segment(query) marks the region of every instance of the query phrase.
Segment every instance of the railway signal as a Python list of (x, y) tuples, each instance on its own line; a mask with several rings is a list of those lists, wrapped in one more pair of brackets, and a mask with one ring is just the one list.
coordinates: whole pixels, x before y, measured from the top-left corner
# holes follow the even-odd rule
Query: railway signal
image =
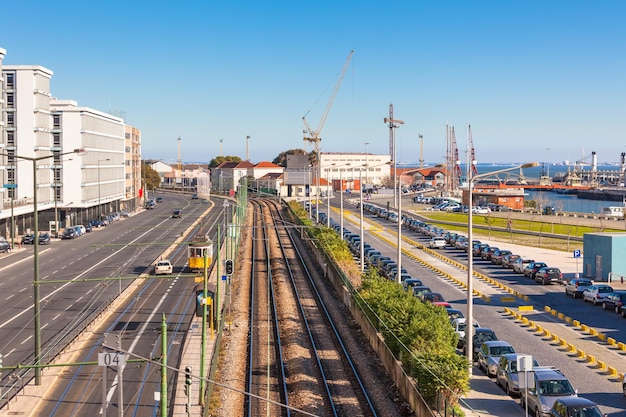
[(225, 271), (226, 275), (232, 275), (234, 271), (234, 261), (229, 259), (225, 261)]

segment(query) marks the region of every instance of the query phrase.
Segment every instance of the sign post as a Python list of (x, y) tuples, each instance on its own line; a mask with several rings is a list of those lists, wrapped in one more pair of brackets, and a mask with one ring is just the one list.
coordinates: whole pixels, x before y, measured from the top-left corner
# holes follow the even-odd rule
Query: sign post
[(581, 251), (579, 250), (574, 250), (573, 252), (573, 256), (576, 260), (576, 269), (575, 278), (579, 278), (579, 259), (581, 256)]

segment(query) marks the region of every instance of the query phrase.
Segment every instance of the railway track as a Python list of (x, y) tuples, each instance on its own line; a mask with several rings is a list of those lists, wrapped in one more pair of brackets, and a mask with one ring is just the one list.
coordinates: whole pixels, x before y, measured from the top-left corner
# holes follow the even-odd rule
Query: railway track
[(303, 415), (300, 411), (313, 415), (352, 416), (378, 416), (375, 407), (329, 310), (333, 306), (326, 306), (323, 295), (328, 289), (318, 289), (320, 271), (313, 271), (310, 263), (292, 236), (293, 228), (289, 227), (282, 216), (278, 205), (268, 200), (253, 200), (254, 222), (251, 233), (253, 260), (249, 272), (250, 282), (248, 358), (246, 375), (248, 396), (245, 405), (245, 416), (267, 415)]

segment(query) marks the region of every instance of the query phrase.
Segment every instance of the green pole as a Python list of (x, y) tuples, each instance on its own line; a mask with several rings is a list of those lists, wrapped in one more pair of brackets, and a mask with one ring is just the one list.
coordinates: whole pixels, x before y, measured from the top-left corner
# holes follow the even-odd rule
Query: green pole
[(205, 300), (203, 304), (201, 346), (200, 371), (199, 405), (204, 405), (204, 398), (205, 382), (204, 378), (205, 374), (206, 349), (207, 329), (207, 303), (206, 303), (208, 288), (208, 248), (204, 250), (204, 262), (203, 285), (203, 296)]
[(217, 247), (217, 261), (216, 265), (217, 269), (216, 289), (215, 296), (215, 301), (214, 305), (215, 313), (214, 317), (215, 317), (216, 328), (219, 329), (220, 315), (220, 305), (219, 301), (220, 285), (221, 278), (220, 263), (220, 251), (221, 245), (220, 226), (218, 223), (217, 228), (217, 240), (218, 238)]
[(161, 387), (160, 400), (161, 404), (160, 409), (161, 413), (160, 414), (161, 417), (167, 417), (168, 413), (167, 412), (168, 407), (167, 402), (167, 335), (167, 324), (165, 315), (163, 312), (162, 319), (161, 330), (162, 342), (161, 340), (162, 357), (161, 364), (162, 362), (161, 371)]
[[(35, 365), (39, 365), (41, 360), (41, 336), (40, 313), (40, 304), (39, 261), (38, 235), (39, 235), (38, 221), (37, 176), (37, 159), (32, 159), (33, 177), (33, 203), (34, 209), (33, 216), (34, 238), (33, 242), (34, 246), (34, 254), (33, 258), (34, 264), (33, 294), (34, 300), (34, 312), (35, 354)], [(35, 385), (41, 385), (41, 379), (42, 377), (41, 368), (37, 367), (35, 370)]]

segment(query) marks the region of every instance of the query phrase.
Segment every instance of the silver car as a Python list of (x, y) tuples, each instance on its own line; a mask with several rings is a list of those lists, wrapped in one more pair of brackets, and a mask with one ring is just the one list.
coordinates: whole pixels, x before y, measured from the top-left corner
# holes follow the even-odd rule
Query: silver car
[(553, 369), (537, 369), (529, 373), (529, 385), (533, 387), (528, 389), (526, 394), (520, 396), (522, 408), (526, 408), (526, 397), (528, 409), (537, 417), (549, 417), (551, 408), (557, 399), (573, 397), (578, 397), (577, 392), (572, 386), (568, 379), (559, 370)]
[(588, 287), (583, 292), (583, 297), (584, 301), (588, 301), (593, 302), (594, 305), (601, 304), (604, 298), (614, 291), (614, 290), (611, 286), (603, 284), (595, 284)]
[[(496, 381), (505, 391), (509, 396), (520, 396), (520, 390), (519, 377), (525, 378), (518, 370), (517, 365), (518, 357), (523, 355), (516, 353), (511, 353), (509, 354), (505, 354), (500, 357), (496, 373)], [(539, 363), (533, 357), (532, 359), (533, 367), (539, 367)]]
[(515, 353), (514, 349), (508, 342), (499, 340), (497, 341), (487, 341), (482, 344), (478, 352), (478, 368), (484, 370), (489, 377), (496, 376), (499, 361), (501, 356), (506, 354)]

